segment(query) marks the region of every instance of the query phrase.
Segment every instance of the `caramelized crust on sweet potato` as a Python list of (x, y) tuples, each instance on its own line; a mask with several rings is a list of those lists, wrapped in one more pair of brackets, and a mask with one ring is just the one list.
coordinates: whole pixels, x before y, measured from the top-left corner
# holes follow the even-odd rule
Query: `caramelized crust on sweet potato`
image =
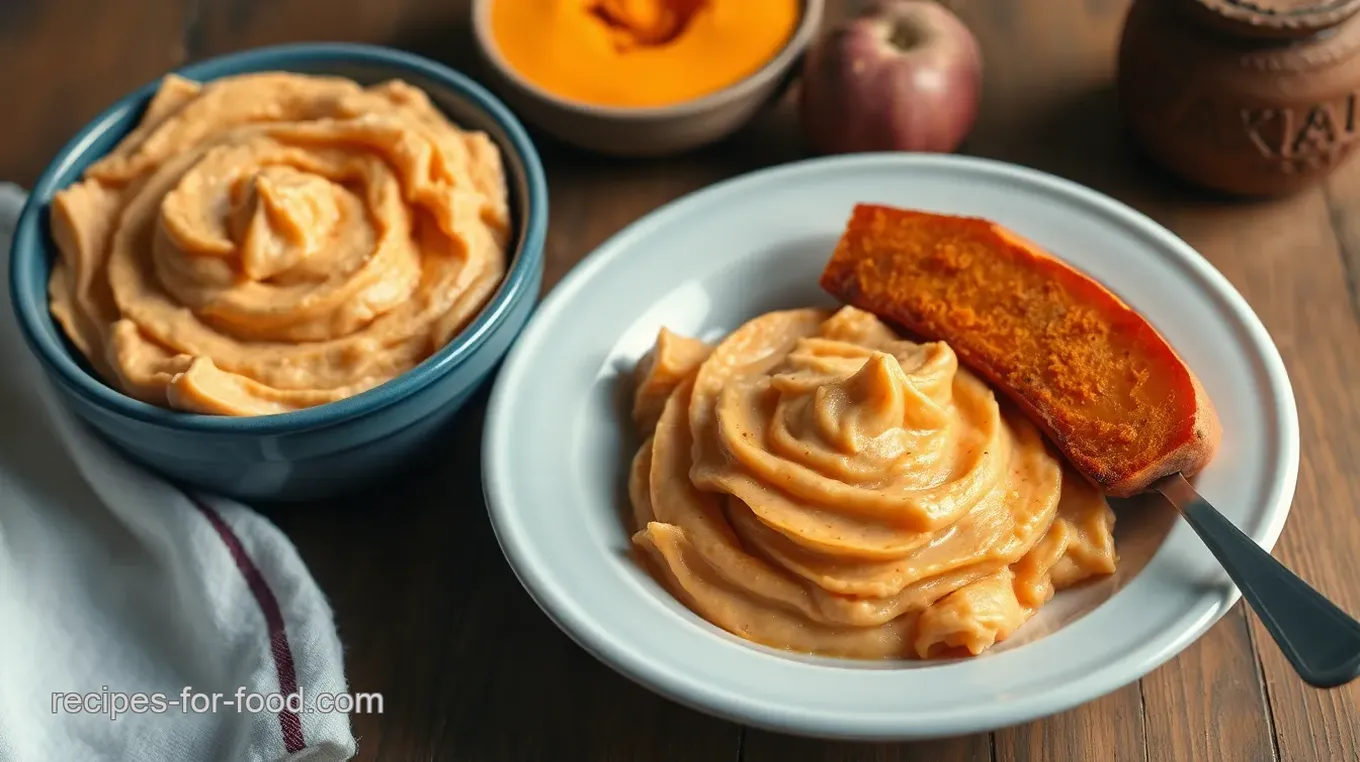
[(1210, 460), (1221, 436), (1216, 413), (1198, 381), (1162, 336), (1147, 321), (1099, 283), (989, 220), (858, 204), (822, 276), (821, 286), (842, 301), (873, 313), (927, 339), (947, 341), (963, 361), (1021, 407), (1044, 430), (1073, 465), (1112, 496), (1123, 497), (1141, 492), (1157, 479), (1176, 472), (1192, 475)]

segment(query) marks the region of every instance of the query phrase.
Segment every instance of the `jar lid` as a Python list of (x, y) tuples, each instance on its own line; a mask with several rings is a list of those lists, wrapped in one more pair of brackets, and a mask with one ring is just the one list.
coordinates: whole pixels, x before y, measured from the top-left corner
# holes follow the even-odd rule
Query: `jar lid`
[(1311, 34), (1335, 26), (1348, 19), (1360, 9), (1360, 0), (1194, 0), (1194, 4), (1207, 12), (1208, 20), (1228, 31), (1241, 35), (1276, 37), (1296, 37)]

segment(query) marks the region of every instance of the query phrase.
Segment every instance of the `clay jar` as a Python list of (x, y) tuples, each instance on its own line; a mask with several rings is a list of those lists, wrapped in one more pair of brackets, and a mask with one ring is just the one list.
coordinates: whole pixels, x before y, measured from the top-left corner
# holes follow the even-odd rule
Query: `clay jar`
[(1360, 125), (1360, 15), (1360, 0), (1135, 0), (1126, 21), (1120, 50), (1118, 86), (1122, 113), (1134, 137), (1157, 162), (1192, 182), (1232, 194), (1253, 195), (1283, 194), (1304, 187), (1328, 173), (1352, 152)]

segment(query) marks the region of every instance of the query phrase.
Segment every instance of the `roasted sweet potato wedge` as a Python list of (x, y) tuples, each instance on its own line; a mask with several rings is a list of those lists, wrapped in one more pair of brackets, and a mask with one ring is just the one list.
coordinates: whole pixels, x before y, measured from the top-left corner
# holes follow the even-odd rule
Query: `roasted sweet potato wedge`
[(949, 342), (961, 360), (1021, 407), (1044, 430), (1072, 464), (1111, 496), (1122, 497), (1142, 492), (1157, 479), (1176, 472), (1192, 475), (1211, 459), (1221, 434), (1217, 416), (1201, 385), (1170, 345), (1146, 320), (1099, 283), (992, 221), (858, 204), (822, 276), (821, 286), (842, 301), (874, 313), (924, 338)]

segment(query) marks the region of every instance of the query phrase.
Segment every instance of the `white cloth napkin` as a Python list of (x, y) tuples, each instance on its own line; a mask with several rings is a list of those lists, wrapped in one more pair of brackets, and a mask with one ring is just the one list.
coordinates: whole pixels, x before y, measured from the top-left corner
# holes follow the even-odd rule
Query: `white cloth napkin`
[[(328, 604), (287, 538), (263, 517), (239, 503), (186, 493), (125, 460), (60, 406), (15, 328), (9, 301), (7, 256), (0, 256), (0, 762), (342, 762), (357, 751), (347, 712), (323, 711), (346, 689), (340, 645)], [(14, 185), (0, 184), (0, 251), (5, 253), (24, 194)]]

